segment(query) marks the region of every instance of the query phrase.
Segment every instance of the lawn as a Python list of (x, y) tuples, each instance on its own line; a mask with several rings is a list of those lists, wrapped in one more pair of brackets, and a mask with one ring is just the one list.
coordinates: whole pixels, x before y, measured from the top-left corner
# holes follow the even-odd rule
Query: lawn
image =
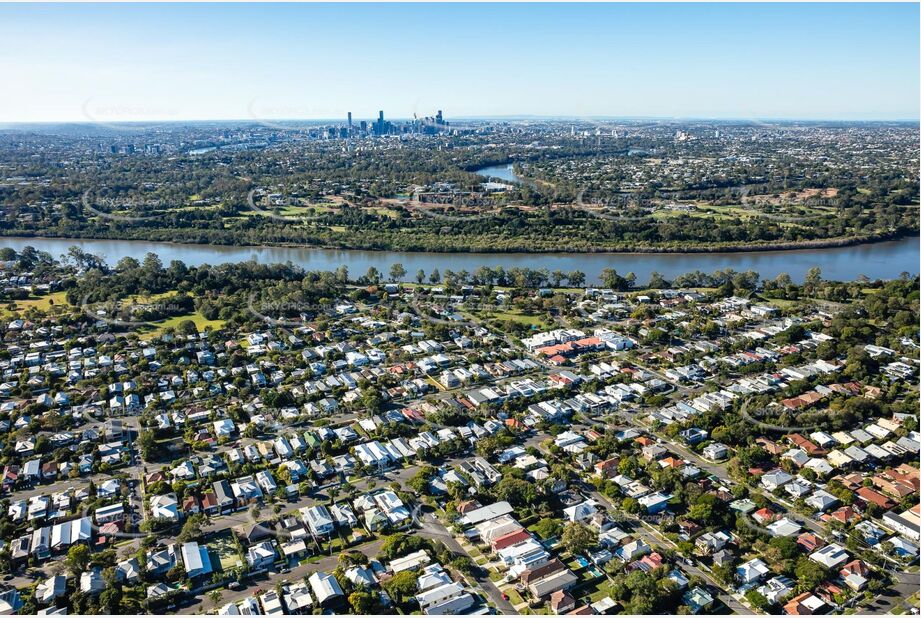
[(207, 327), (217, 330), (222, 329), (226, 321), (222, 320), (210, 320), (206, 318), (200, 313), (196, 311), (192, 313), (173, 317), (155, 322), (151, 322), (151, 329), (143, 333), (142, 339), (149, 339), (163, 334), (167, 328), (171, 327), (178, 330), (181, 323), (187, 320), (191, 320), (201, 333)]
[(331, 211), (331, 207), (319, 205), (304, 206), (288, 205), (289, 206), (274, 207), (259, 206), (260, 211), (256, 211), (246, 210), (239, 213), (242, 216), (248, 217), (257, 216), (266, 216), (270, 214), (275, 214), (280, 216), (293, 218), (311, 216), (317, 216)]
[(544, 321), (544, 316), (540, 315), (528, 315), (514, 310), (494, 313), (490, 317), (494, 319), (517, 322), (531, 326), (540, 326)]
[(767, 302), (776, 306), (781, 309), (785, 309), (797, 306), (802, 304), (808, 301), (799, 300), (779, 299), (771, 298), (766, 300)]
[(505, 577), (505, 573), (501, 573), (496, 571), (490, 571), (489, 573), (489, 577), (491, 581), (496, 582), (501, 580)]
[(51, 294), (43, 296), (31, 298), (24, 300), (11, 301), (15, 309), (11, 311), (7, 305), (3, 305), (1, 310), (3, 315), (14, 315), (20, 312), (24, 312), (30, 309), (35, 309), (44, 313), (49, 312), (53, 307), (62, 306), (69, 306), (66, 299), (66, 292), (56, 292)]
[(524, 600), (518, 592), (514, 587), (512, 587), (502, 590), (509, 596), (509, 601), (513, 606), (517, 606), (525, 602)]
[(431, 376), (426, 376), (426, 380), (430, 382), (432, 384), (440, 391), (446, 391), (447, 389), (445, 386), (436, 380)]
[(610, 582), (604, 581), (595, 586), (594, 591), (589, 594), (589, 598), (592, 603), (599, 601), (606, 597), (611, 596)]
[[(178, 290), (169, 290), (165, 292), (147, 295), (139, 294), (127, 297), (121, 304), (132, 304), (143, 305), (150, 304), (169, 299), (178, 294)], [(193, 297), (195, 295), (190, 293), (187, 296)]]
[(386, 216), (392, 218), (399, 218), (399, 213), (392, 209), (384, 207), (373, 207), (365, 210), (371, 213), (381, 216)]
[(211, 554), (212, 562), (220, 565), (221, 571), (226, 571), (235, 567), (241, 563), (242, 559), (238, 553), (229, 532), (220, 535), (208, 541), (209, 554)]
[(508, 309), (510, 310), (496, 312), (490, 311), (471, 311), (471, 315), (461, 312), (464, 317), (469, 319), (472, 318), (515, 322), (532, 327), (539, 327), (545, 323), (545, 315), (532, 315), (526, 314), (516, 309)]
[(574, 572), (576, 572), (580, 570), (581, 569), (586, 568), (581, 565), (574, 559), (566, 563), (567, 567)]

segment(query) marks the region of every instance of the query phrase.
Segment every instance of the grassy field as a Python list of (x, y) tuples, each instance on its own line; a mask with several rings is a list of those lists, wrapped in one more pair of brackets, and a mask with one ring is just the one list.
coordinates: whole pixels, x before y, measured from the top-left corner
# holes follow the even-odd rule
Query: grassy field
[[(155, 303), (161, 301), (166, 300), (178, 294), (178, 290), (170, 290), (162, 293), (147, 295), (141, 295), (141, 294), (130, 296), (123, 300), (122, 302), (128, 304), (139, 304), (139, 305)], [(194, 297), (194, 294), (187, 294), (191, 297)]]
[(532, 315), (526, 314), (517, 309), (508, 309), (510, 310), (495, 312), (476, 312), (476, 317), (480, 319), (498, 320), (516, 322), (528, 326), (541, 326), (545, 321), (544, 315)]
[(201, 333), (207, 327), (217, 330), (222, 329), (226, 321), (222, 320), (209, 320), (197, 311), (192, 313), (173, 317), (163, 320), (151, 323), (150, 330), (142, 331), (142, 339), (149, 339), (161, 335), (168, 328), (178, 329), (181, 323), (187, 320), (191, 320)]
[(297, 205), (288, 205), (279, 207), (259, 206), (259, 211), (245, 210), (240, 212), (239, 216), (249, 217), (260, 216), (267, 216), (270, 214), (293, 218), (313, 216), (321, 215), (325, 213), (336, 211), (337, 205), (332, 203), (319, 203), (301, 206)]
[(10, 316), (33, 309), (46, 313), (56, 306), (69, 306), (66, 299), (66, 292), (56, 292), (48, 295), (21, 300), (17, 300), (12, 303), (14, 309), (11, 309), (9, 304), (0, 307), (0, 315)]
[(800, 300), (778, 299), (770, 298), (765, 300), (767, 303), (775, 306), (781, 309), (785, 309), (796, 306), (801, 304), (806, 301)]
[(400, 215), (394, 210), (389, 208), (383, 207), (373, 207), (364, 210), (380, 216), (387, 216), (392, 218), (396, 218)]
[(220, 208), (223, 204), (213, 204), (209, 205), (197, 204), (190, 204), (186, 206), (178, 207), (169, 209), (169, 212), (192, 212), (216, 210)]

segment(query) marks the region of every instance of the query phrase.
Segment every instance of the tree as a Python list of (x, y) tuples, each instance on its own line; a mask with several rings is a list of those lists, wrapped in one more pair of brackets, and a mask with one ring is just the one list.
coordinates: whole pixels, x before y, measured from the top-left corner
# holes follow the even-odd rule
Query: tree
[(367, 269), (366, 278), (370, 283), (375, 284), (380, 283), (381, 275), (377, 268), (372, 266)]
[(556, 288), (560, 287), (563, 279), (565, 279), (565, 274), (560, 270), (553, 270), (550, 276), (550, 283), (551, 287)]
[(526, 481), (509, 476), (504, 476), (496, 485), (493, 489), (493, 492), (499, 500), (503, 500), (509, 502), (512, 506), (521, 507), (531, 505), (536, 501), (537, 495), (537, 490), (534, 484)]
[(348, 601), (355, 615), (368, 615), (378, 613), (378, 606), (377, 595), (367, 591), (361, 590), (349, 594)]
[(406, 484), (419, 495), (427, 494), (429, 483), (436, 471), (434, 467), (426, 465), (419, 470)]
[(785, 272), (781, 272), (776, 276), (774, 280), (774, 284), (777, 288), (785, 290), (787, 287), (792, 285), (793, 283), (791, 276)]
[(397, 281), (403, 278), (406, 274), (406, 270), (401, 263), (394, 263), (391, 267), (389, 273), (391, 281)]
[(669, 287), (669, 284), (662, 274), (656, 271), (653, 271), (650, 276), (650, 280), (648, 284), (648, 288), (659, 289), (663, 289)]
[(381, 585), (396, 603), (401, 604), (405, 603), (415, 595), (418, 589), (416, 574), (411, 571), (402, 571)]
[(542, 539), (549, 539), (557, 536), (563, 531), (563, 525), (559, 520), (551, 518), (543, 518), (534, 526), (534, 530)]
[(691, 506), (688, 512), (688, 516), (696, 522), (704, 526), (714, 525), (717, 521), (715, 517), (717, 513), (716, 510), (719, 499), (711, 494), (706, 494), (699, 497)]
[(419, 269), (416, 274), (416, 280), (420, 285), (424, 282), (425, 278), (425, 272), (423, 269)]
[(809, 295), (813, 295), (822, 280), (822, 272), (820, 268), (816, 266), (809, 269), (806, 274), (804, 280), (804, 287), (806, 288)]
[(568, 283), (572, 287), (582, 287), (585, 283), (585, 276), (584, 272), (578, 270), (574, 270), (569, 272), (567, 276)]
[(771, 605), (767, 598), (756, 589), (752, 588), (745, 593), (746, 599), (755, 607), (764, 611)]
[(438, 284), (441, 280), (441, 276), (439, 270), (435, 267), (430, 274), (429, 279), (430, 283), (434, 284)]
[(189, 542), (199, 537), (202, 533), (201, 527), (204, 517), (201, 513), (197, 513), (190, 516), (183, 525), (181, 530), (177, 538), (177, 542), (182, 543)]
[(125, 612), (122, 606), (123, 596), (121, 586), (107, 586), (100, 595), (99, 600), (100, 613), (104, 613), (114, 615), (131, 612)]
[(799, 554), (799, 545), (793, 537), (775, 537), (770, 540), (769, 544), (773, 547), (776, 548), (780, 557), (785, 560), (790, 560), (796, 558)]
[(146, 461), (150, 461), (157, 458), (159, 446), (153, 432), (145, 430), (140, 432), (137, 442), (142, 458)]
[(103, 258), (84, 251), (75, 245), (69, 248), (67, 253), (62, 256), (65, 262), (71, 262), (76, 266), (85, 270), (101, 268), (104, 264)]
[(219, 604), (222, 599), (222, 592), (216, 589), (209, 592), (208, 596), (212, 603), (215, 607)]
[(74, 575), (78, 575), (86, 570), (90, 561), (90, 551), (88, 546), (84, 544), (78, 544), (70, 547), (68, 551), (65, 563), (66, 568), (71, 571)]
[(382, 397), (377, 388), (370, 387), (362, 390), (361, 392), (360, 401), (363, 407), (373, 413), (379, 413), (384, 403)]
[(795, 574), (798, 581), (799, 589), (803, 591), (813, 590), (827, 578), (828, 574), (828, 570), (820, 564), (802, 556), (796, 563)]
[(450, 561), (451, 566), (461, 572), (467, 575), (471, 575), (475, 572), (476, 564), (469, 556), (458, 556)]
[(581, 524), (576, 522), (570, 522), (564, 528), (561, 540), (562, 544), (573, 554), (580, 554), (597, 545), (598, 541), (597, 531)]
[(634, 514), (640, 512), (641, 506), (635, 499), (630, 497), (625, 497), (621, 503), (621, 509), (626, 512)]
[(600, 274), (600, 279), (605, 287), (618, 291), (626, 291), (629, 287), (628, 280), (624, 277), (618, 274), (616, 270), (612, 268), (604, 268)]

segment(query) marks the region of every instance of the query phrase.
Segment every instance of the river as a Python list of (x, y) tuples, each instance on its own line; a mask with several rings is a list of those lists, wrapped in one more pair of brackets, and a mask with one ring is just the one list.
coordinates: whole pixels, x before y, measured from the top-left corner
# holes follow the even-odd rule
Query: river
[(507, 165), (493, 166), (477, 169), (474, 173), (487, 178), (498, 178), (504, 181), (514, 183), (520, 180), (514, 172), (511, 164)]
[(545, 254), (498, 253), (436, 253), (318, 249), (302, 247), (248, 247), (199, 245), (110, 240), (29, 238), (0, 238), (0, 246), (19, 250), (29, 245), (58, 257), (74, 245), (104, 258), (111, 266), (125, 256), (141, 260), (149, 252), (157, 253), (165, 265), (175, 259), (192, 266), (236, 262), (254, 259), (262, 263), (292, 262), (310, 270), (333, 270), (344, 264), (352, 275), (364, 274), (372, 265), (386, 276), (392, 264), (401, 263), (407, 271), (407, 280), (413, 280), (418, 269), (423, 269), (428, 274), (432, 269), (474, 272), (479, 266), (559, 270), (566, 272), (579, 269), (585, 273), (589, 284), (596, 284), (601, 270), (610, 267), (622, 274), (634, 272), (639, 283), (645, 283), (654, 270), (667, 278), (697, 270), (708, 272), (730, 268), (738, 271), (755, 270), (765, 279), (786, 271), (795, 281), (801, 281), (810, 268), (818, 266), (827, 280), (851, 280), (863, 274), (874, 280), (897, 278), (903, 271), (915, 276), (919, 271), (919, 238), (911, 237), (898, 240), (838, 248), (726, 253), (652, 254), (559, 253)]

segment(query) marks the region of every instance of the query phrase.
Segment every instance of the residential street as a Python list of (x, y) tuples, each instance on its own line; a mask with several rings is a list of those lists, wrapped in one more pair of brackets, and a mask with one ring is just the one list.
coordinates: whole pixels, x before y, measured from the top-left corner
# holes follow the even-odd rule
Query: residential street
[[(451, 533), (447, 530), (435, 516), (422, 514), (419, 518), (423, 528), (418, 532), (422, 536), (441, 541), (455, 554), (467, 556), (473, 560)], [(501, 613), (509, 615), (517, 614), (511, 603), (503, 598), (502, 593), (487, 575), (476, 577), (476, 581), (489, 598), (490, 602), (498, 608)]]

